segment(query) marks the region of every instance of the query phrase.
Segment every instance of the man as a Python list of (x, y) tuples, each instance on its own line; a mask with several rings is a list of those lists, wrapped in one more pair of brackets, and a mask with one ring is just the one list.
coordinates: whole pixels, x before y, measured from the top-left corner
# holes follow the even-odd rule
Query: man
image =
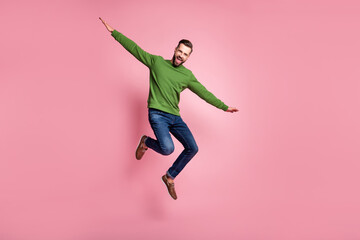
[(237, 108), (229, 107), (207, 90), (194, 76), (191, 71), (183, 66), (192, 53), (193, 47), (191, 42), (185, 39), (181, 40), (175, 49), (174, 54), (171, 60), (166, 60), (160, 56), (150, 54), (141, 49), (138, 45), (117, 31), (100, 18), (100, 19), (112, 36), (130, 53), (150, 69), (150, 89), (148, 99), (149, 122), (154, 132), (156, 139), (143, 135), (140, 140), (136, 150), (136, 159), (140, 160), (148, 148), (149, 148), (163, 155), (170, 155), (174, 150), (174, 145), (170, 133), (183, 144), (184, 149), (173, 164), (162, 178), (171, 197), (176, 200), (177, 198), (174, 185), (174, 180), (183, 169), (188, 162), (194, 157), (198, 150), (197, 145), (191, 132), (180, 116), (178, 104), (180, 99), (180, 92), (187, 88), (212, 105), (227, 112), (237, 112)]

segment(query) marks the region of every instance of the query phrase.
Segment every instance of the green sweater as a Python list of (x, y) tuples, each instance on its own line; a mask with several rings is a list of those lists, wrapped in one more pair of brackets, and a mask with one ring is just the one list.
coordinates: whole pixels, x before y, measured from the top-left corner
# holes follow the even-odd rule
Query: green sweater
[(148, 99), (148, 108), (153, 108), (172, 114), (180, 116), (178, 104), (180, 100), (180, 93), (187, 88), (196, 94), (205, 101), (214, 106), (225, 111), (229, 108), (227, 105), (217, 98), (202, 85), (195, 77), (192, 72), (182, 65), (175, 67), (172, 64), (170, 60), (166, 60), (160, 56), (149, 54), (142, 49), (134, 42), (122, 34), (115, 30), (110, 34), (129, 52), (141, 62), (149, 68), (150, 72), (150, 87)]

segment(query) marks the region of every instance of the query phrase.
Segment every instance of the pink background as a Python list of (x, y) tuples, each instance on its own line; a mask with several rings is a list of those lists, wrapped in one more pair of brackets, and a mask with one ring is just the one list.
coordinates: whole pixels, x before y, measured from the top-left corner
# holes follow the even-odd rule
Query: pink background
[[(356, 1), (302, 1), (298, 0), (212, 1), (172, 1), (164, 0), (142, 1), (0, 1), (1, 42), (0, 67), (0, 240), (52, 240), (179, 239), (314, 240), (360, 240), (360, 162), (360, 67), (360, 4)], [(167, 158), (149, 151), (142, 161), (135, 161), (134, 150), (141, 133), (153, 135), (147, 119), (146, 102), (148, 90), (148, 70), (121, 47), (104, 28), (98, 17), (102, 18), (151, 53), (170, 58), (177, 43), (183, 37), (194, 42), (194, 52), (186, 64), (206, 87), (227, 104), (240, 109), (236, 114), (225, 113), (207, 104), (187, 89), (183, 94), (180, 106), (182, 115), (192, 130), (200, 149), (198, 154), (178, 177), (175, 183), (179, 198), (176, 202), (170, 198), (160, 178), (181, 151), (181, 146), (177, 141), (175, 153)]]

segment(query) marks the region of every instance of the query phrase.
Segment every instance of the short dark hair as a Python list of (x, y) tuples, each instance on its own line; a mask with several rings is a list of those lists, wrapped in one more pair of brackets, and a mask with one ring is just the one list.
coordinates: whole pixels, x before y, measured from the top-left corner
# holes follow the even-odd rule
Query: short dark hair
[(191, 52), (189, 53), (192, 53), (193, 49), (193, 45), (189, 40), (183, 39), (179, 41), (177, 48), (181, 45), (179, 44), (183, 44), (188, 47), (191, 48)]

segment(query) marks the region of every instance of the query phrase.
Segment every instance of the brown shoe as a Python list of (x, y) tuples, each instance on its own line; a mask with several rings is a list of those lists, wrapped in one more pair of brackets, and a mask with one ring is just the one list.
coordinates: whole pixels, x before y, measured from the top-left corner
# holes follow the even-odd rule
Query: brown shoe
[(174, 186), (174, 183), (169, 183), (166, 175), (164, 175), (163, 177), (162, 175), (162, 180), (165, 184), (171, 197), (175, 200), (177, 199), (177, 197)]
[(146, 135), (143, 135), (140, 140), (136, 150), (136, 159), (139, 160), (142, 158), (148, 148), (146, 147), (145, 142), (145, 141), (147, 137)]

